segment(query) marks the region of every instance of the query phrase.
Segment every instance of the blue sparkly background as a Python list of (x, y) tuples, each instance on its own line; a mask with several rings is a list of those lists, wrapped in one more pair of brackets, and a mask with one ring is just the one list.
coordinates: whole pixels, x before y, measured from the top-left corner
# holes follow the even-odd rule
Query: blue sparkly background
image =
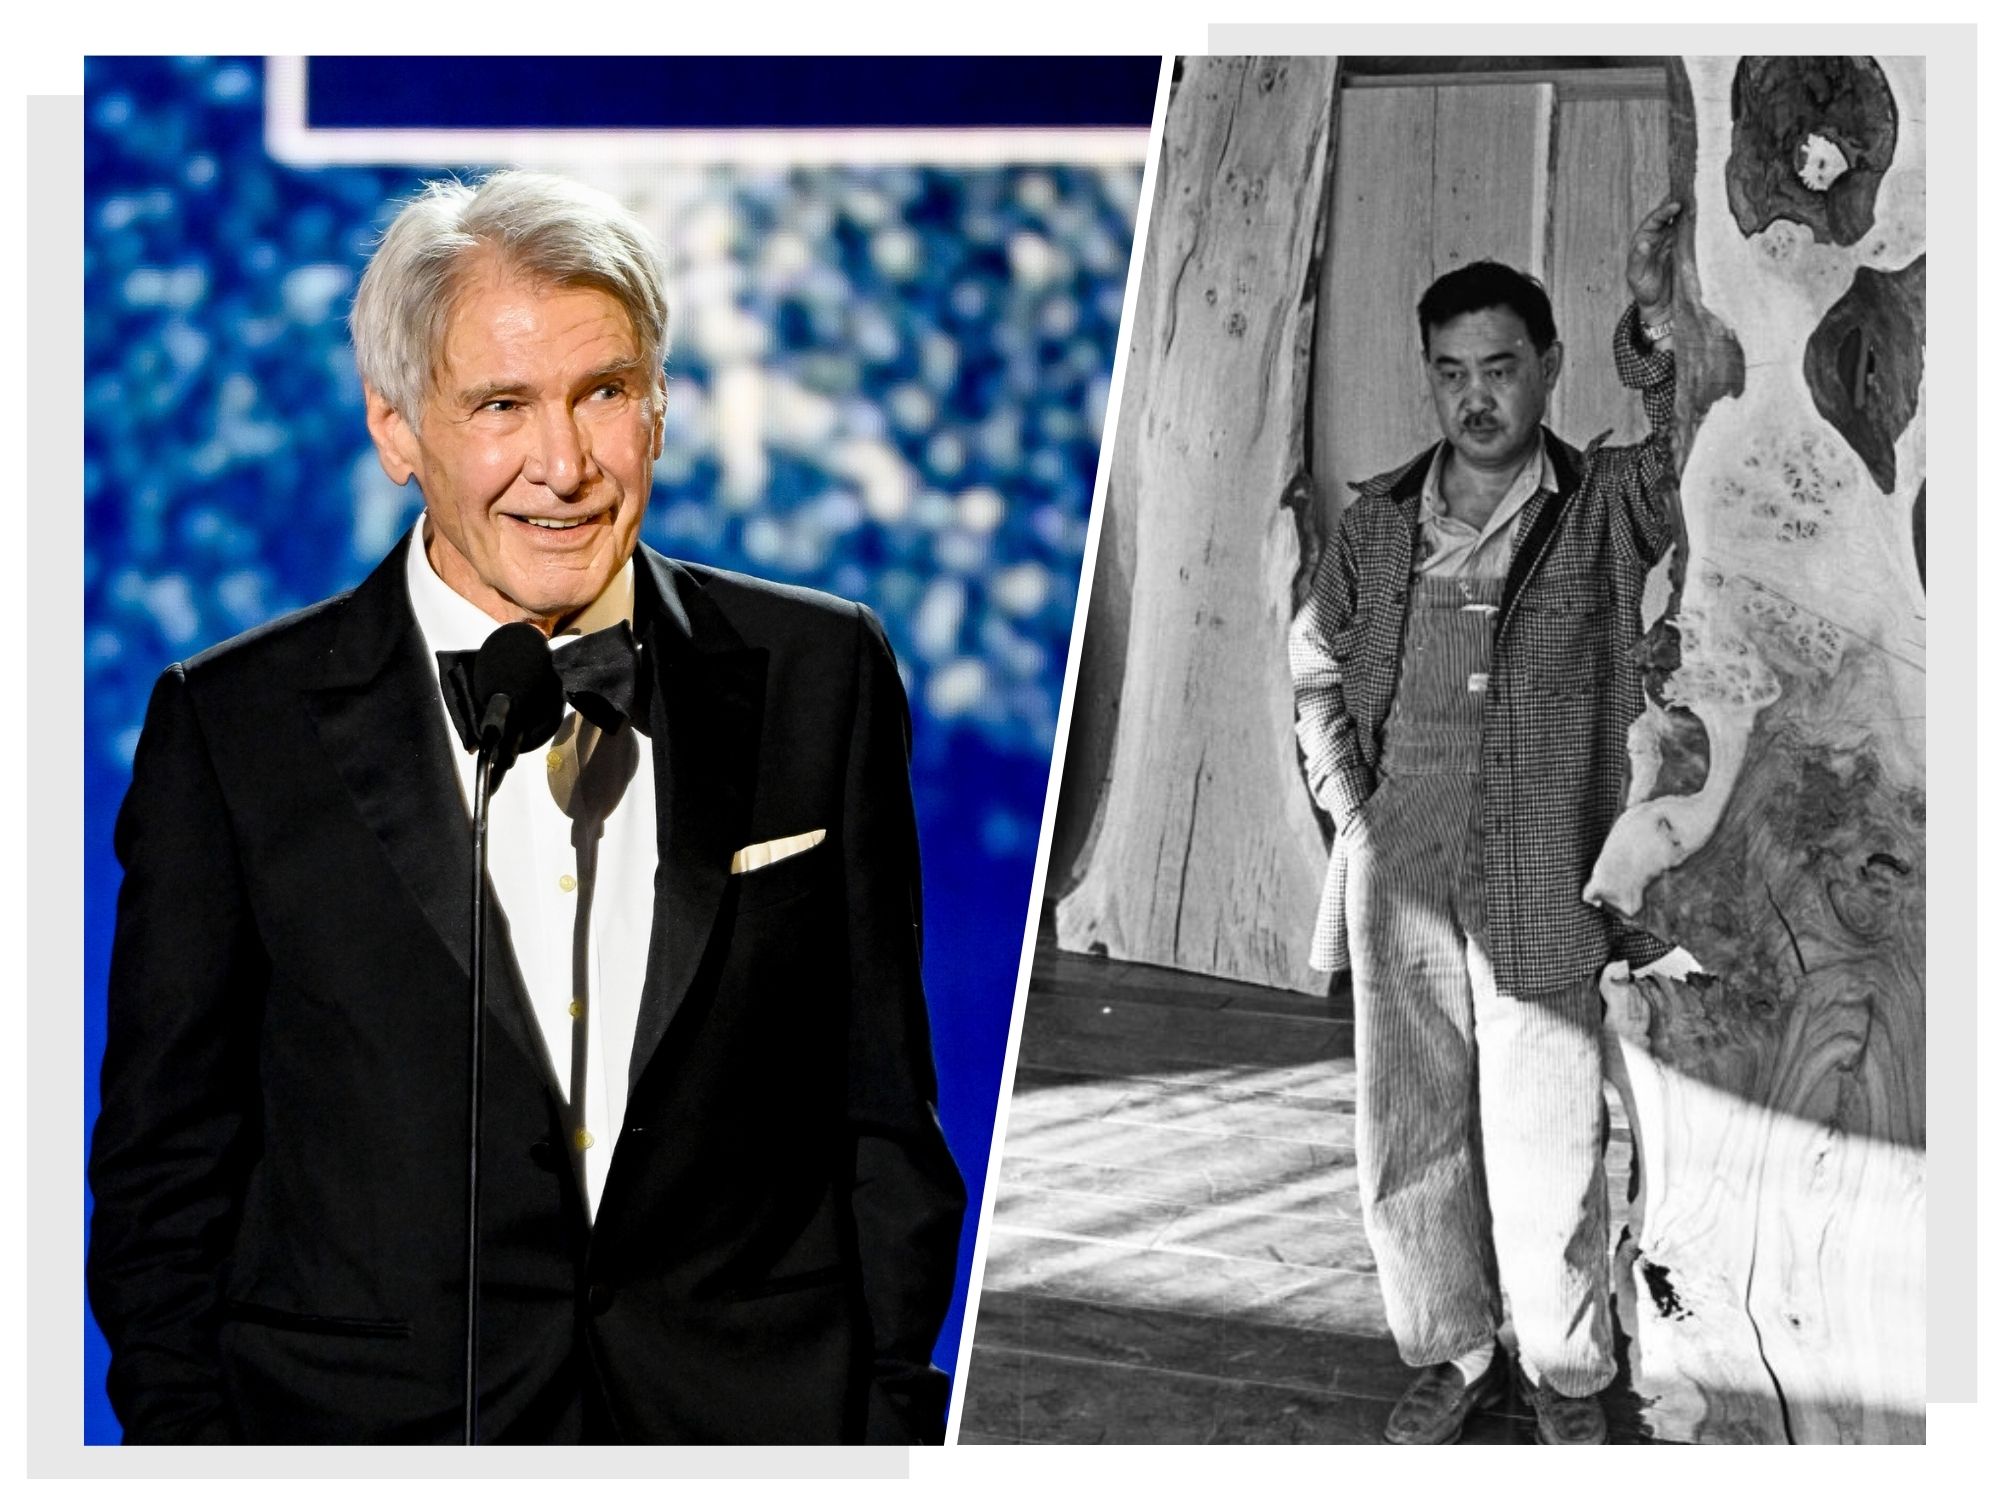
[[(675, 312), (667, 432), (643, 537), (670, 554), (827, 589), (874, 606), (898, 651), (915, 718), (914, 781), (925, 856), (926, 964), (945, 1127), (976, 1205), (980, 1202), (1139, 187), (1132, 164), (580, 170), (630, 200), (669, 245)], [(93, 1121), (118, 870), (109, 840), (152, 682), (168, 663), (359, 581), (417, 515), (419, 494), (387, 483), (369, 445), (343, 318), (373, 238), (423, 177), (494, 164), (296, 169), (272, 161), (264, 142), (264, 64), (254, 60), (91, 59), (86, 66), (86, 1114)], [(116, 1442), (119, 1430), (102, 1393), (107, 1350), (86, 1311), (86, 1441)], [(955, 1361), (972, 1236), (967, 1226), (957, 1302), (939, 1344), (939, 1363)]]

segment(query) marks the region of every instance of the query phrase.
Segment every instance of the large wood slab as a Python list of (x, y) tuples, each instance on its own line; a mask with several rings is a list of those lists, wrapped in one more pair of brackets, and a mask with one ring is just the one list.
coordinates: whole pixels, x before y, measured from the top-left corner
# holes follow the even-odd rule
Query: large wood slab
[(1150, 349), (1143, 386), (1126, 388), (1118, 426), (1116, 473), (1130, 463), (1134, 554), (1129, 633), (1112, 769), (1080, 882), (1057, 908), (1063, 947), (1317, 993), (1326, 983), (1305, 964), (1311, 913), (1322, 873), (1324, 842), (1295, 763), (1284, 646), (1298, 556), (1294, 509), (1311, 501), (1305, 472), (1306, 406), (1333, 107), (1334, 64), (1328, 59), (1188, 58), (1168, 117), (1133, 337)]
[(1924, 1160), (1925, 596), (1915, 533), (1923, 494), (1924, 77), (1920, 58), (1694, 59), (1675, 75), (1674, 191), (1685, 201), (1675, 335), (1682, 345), (1684, 563), (1651, 649), (1653, 703), (1633, 731), (1633, 803), (1612, 831), (1588, 892), (1690, 948), (1712, 978), (1614, 988), (1610, 1000), (1639, 1156), (1642, 1195), (1630, 1308), (1641, 1385), (1696, 1438), (1775, 1441), (1922, 1441), (1924, 1433)]

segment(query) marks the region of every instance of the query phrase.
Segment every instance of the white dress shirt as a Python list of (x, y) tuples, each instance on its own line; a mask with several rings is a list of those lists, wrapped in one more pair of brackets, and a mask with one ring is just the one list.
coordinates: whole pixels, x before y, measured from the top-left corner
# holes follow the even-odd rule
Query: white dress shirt
[(1427, 473), (1421, 494), (1421, 528), (1424, 546), (1416, 567), (1417, 574), (1444, 577), (1505, 577), (1511, 561), (1514, 535), (1521, 510), (1540, 490), (1556, 488), (1556, 478), (1543, 441), (1539, 438), (1535, 454), (1523, 465), (1509, 489), (1482, 528), (1450, 515), (1442, 490), (1444, 466), (1451, 450), (1449, 444), (1440, 444)]
[[(615, 736), (603, 736), (571, 710), (552, 743), (524, 754), (502, 779), (488, 806), (488, 872), (522, 978), (565, 1101), (567, 1141), (593, 1218), (623, 1120), (632, 1047), (650, 943), (658, 849), (651, 739), (629, 725)], [(477, 649), (500, 624), (449, 587), (429, 565), (424, 544), (428, 523), (421, 520), (407, 553), (410, 600), (428, 653)], [(559, 799), (574, 782), (579, 757), (590, 762), (607, 755), (605, 765), (630, 764), (631, 775), (603, 820), (593, 882), (575, 844), (580, 829)], [(634, 566), (630, 561), (572, 626), (550, 642), (557, 652), (580, 635), (633, 618)], [(435, 701), (455, 751), (468, 839), (477, 753), (463, 750), (440, 687)]]

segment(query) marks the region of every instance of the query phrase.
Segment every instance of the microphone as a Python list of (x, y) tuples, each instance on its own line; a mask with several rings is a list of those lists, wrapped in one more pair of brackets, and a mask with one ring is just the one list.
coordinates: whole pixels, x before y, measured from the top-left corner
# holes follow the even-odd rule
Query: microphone
[(472, 659), (469, 672), (440, 663), (455, 723), (469, 748), (477, 751), (473, 806), (473, 848), (469, 943), (470, 967), (466, 1192), (462, 1438), (467, 1446), (478, 1443), (481, 1154), (482, 1149), (485, 982), (485, 937), (488, 915), (488, 811), (493, 788), (523, 748), (532, 749), (552, 737), (566, 712), (565, 694), (545, 637), (527, 622), (513, 622), (492, 631)]
[(489, 753), (496, 777), (513, 763), (521, 750), (534, 748), (555, 735), (565, 713), (565, 694), (546, 639), (532, 624), (514, 621), (492, 632), (476, 653), (471, 670), (472, 705), (477, 711), (477, 749)]

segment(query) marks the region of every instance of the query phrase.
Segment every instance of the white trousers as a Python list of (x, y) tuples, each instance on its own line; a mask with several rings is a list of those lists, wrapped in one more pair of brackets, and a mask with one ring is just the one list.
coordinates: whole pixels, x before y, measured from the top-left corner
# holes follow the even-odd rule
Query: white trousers
[(1419, 1366), (1448, 1360), (1494, 1340), (1505, 1296), (1524, 1367), (1570, 1397), (1600, 1391), (1614, 1376), (1609, 1309), (1603, 1082), (1599, 1045), (1601, 1003), (1594, 980), (1556, 991), (1509, 994), (1498, 989), (1488, 956), (1475, 772), (1388, 776), (1343, 837), (1350, 839), (1347, 923), (1352, 946), (1358, 1076), (1357, 1142), (1361, 1203), (1392, 1330), (1404, 1361)]

